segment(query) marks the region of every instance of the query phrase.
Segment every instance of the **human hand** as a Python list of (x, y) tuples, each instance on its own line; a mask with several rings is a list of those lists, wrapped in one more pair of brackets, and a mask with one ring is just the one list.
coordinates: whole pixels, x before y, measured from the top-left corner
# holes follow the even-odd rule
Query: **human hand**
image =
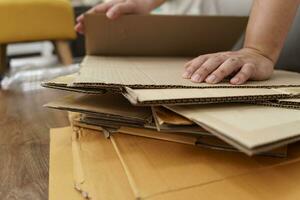
[(202, 55), (188, 62), (185, 66), (185, 70), (183, 74), (183, 78), (190, 79), (194, 82), (198, 83), (203, 82), (214, 84), (218, 83), (228, 77), (234, 77), (230, 79), (230, 83), (236, 85), (242, 84), (249, 80), (266, 80), (273, 74), (274, 64), (272, 60), (266, 57), (256, 50), (251, 48), (244, 48), (238, 51), (216, 53), (212, 54)]
[[(116, 19), (122, 15), (125, 14), (146, 14), (150, 12), (156, 5), (154, 5), (155, 1), (135, 0), (112, 0), (107, 2), (101, 3), (97, 5), (85, 13), (89, 14), (104, 13), (105, 13), (108, 18), (111, 19)], [(84, 13), (77, 18), (77, 23), (75, 27), (75, 30), (79, 33), (84, 34), (84, 28), (83, 24), (84, 18)]]

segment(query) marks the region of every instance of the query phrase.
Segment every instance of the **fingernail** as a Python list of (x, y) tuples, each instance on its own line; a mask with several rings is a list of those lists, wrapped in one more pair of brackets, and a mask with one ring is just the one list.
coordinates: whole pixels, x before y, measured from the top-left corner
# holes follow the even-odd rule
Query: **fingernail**
[(109, 19), (110, 17), (110, 19), (114, 17), (114, 13), (112, 12), (107, 12), (107, 14), (106, 14)]
[(184, 78), (188, 78), (186, 79), (190, 78), (191, 74), (191, 73), (187, 71), (185, 72), (184, 72), (182, 76)]
[(196, 74), (192, 76), (191, 79), (191, 80), (195, 82), (199, 82), (201, 77), (199, 74)]
[(206, 82), (211, 83), (215, 83), (218, 81), (216, 79), (218, 78), (216, 76), (212, 74), (213, 75), (208, 76), (208, 79), (207, 77)]
[(236, 77), (237, 78), (233, 78), (231, 81), (232, 84), (238, 84), (240, 81), (240, 79)]

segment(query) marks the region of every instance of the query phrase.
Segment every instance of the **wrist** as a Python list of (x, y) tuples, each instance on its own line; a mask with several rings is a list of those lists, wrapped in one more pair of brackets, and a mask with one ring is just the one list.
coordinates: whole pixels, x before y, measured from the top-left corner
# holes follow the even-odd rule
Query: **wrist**
[(241, 50), (246, 51), (248, 51), (246, 52), (257, 54), (264, 57), (270, 61), (275, 65), (276, 62), (278, 58), (278, 53), (268, 53), (265, 51), (261, 50), (258, 48), (252, 46), (244, 45), (243, 49)]

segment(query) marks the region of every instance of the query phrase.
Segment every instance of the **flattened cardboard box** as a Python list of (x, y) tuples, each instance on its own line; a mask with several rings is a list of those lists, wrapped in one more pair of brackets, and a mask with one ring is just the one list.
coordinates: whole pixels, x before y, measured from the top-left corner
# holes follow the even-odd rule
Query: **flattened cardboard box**
[[(51, 146), (50, 153), (50, 178), (50, 187), (62, 185), (66, 189), (50, 190), (49, 196), (53, 196), (55, 190), (57, 197), (71, 197), (71, 189), (58, 182), (57, 175), (65, 183), (69, 182), (72, 189), (73, 179), (66, 173), (59, 172), (70, 172), (76, 166), (63, 156), (70, 157), (81, 162), (83, 173), (75, 170), (74, 177), (79, 173), (83, 176), (87, 192), (92, 199), (111, 199), (115, 200), (122, 199), (197, 199), (201, 198), (220, 199), (254, 199), (275, 200), (284, 199), (288, 200), (296, 199), (299, 195), (299, 160), (300, 156), (299, 145), (294, 145), (288, 159), (278, 159), (262, 157), (250, 158), (246, 156), (229, 152), (220, 153), (209, 150), (198, 149), (187, 145), (173, 143), (124, 135), (115, 135), (112, 140), (107, 140), (100, 134), (90, 131), (82, 134), (77, 138), (77, 142), (71, 145), (81, 145), (82, 148), (74, 148), (80, 151), (80, 155), (68, 150), (69, 156), (63, 153), (65, 144), (71, 149), (70, 138), (73, 130), (69, 129), (56, 129), (51, 136), (59, 139)], [(61, 162), (61, 158), (65, 158), (66, 162)], [(54, 150), (58, 153), (52, 156)]]
[[(163, 132), (165, 131), (158, 132), (155, 130), (148, 128), (142, 128), (128, 127), (119, 125), (118, 127), (114, 128), (109, 128), (109, 126), (105, 125), (104, 126), (83, 121), (80, 116), (81, 114), (77, 113), (69, 112), (69, 120), (73, 127), (76, 127), (86, 129), (96, 130), (104, 133), (108, 139), (111, 134), (117, 134), (119, 133), (133, 135), (141, 137), (151, 138), (156, 139), (179, 143), (192, 145), (206, 148), (223, 151), (231, 151), (235, 152), (240, 151), (235, 148), (219, 139), (208, 132), (203, 131), (203, 129), (199, 127), (201, 131), (189, 133), (190, 132), (179, 132), (173, 131)], [(259, 155), (265, 156), (282, 157), (286, 157), (288, 148), (285, 146), (268, 152), (264, 152)]]
[(193, 121), (211, 133), (249, 155), (257, 154), (257, 153), (270, 150), (300, 140), (300, 110), (284, 109), (280, 108), (255, 105), (239, 104), (219, 104), (217, 105), (200, 105), (178, 106), (165, 106), (169, 109)]
[(176, 57), (109, 57), (97, 56), (86, 56), (81, 65), (80, 72), (73, 84), (76, 86), (106, 89), (129, 87), (134, 89), (159, 88), (239, 88), (267, 88), (290, 87), (300, 87), (300, 73), (276, 70), (269, 80), (261, 81), (249, 81), (245, 84), (241, 85), (233, 85), (226, 81), (218, 84), (194, 83), (187, 79), (183, 79), (182, 76), (184, 66), (188, 59)]
[(123, 16), (117, 20), (110, 20), (104, 15), (99, 15), (87, 14), (84, 23), (85, 25), (86, 45), (87, 55), (123, 56), (197, 56), (201, 54), (211, 53), (221, 51), (230, 50), (242, 34), (245, 29), (248, 20), (247, 17), (213, 16), (175, 16), (143, 15), (129, 15)]

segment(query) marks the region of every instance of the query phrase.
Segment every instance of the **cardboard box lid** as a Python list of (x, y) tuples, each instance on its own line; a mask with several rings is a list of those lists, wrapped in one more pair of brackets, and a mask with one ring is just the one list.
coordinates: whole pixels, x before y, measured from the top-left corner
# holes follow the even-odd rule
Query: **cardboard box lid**
[(70, 95), (58, 100), (47, 104), (44, 106), (52, 108), (78, 112), (90, 114), (101, 115), (105, 116), (116, 117), (124, 119), (135, 120), (139, 122), (144, 123), (151, 121), (152, 117), (151, 109), (146, 107), (138, 107), (132, 106), (121, 94), (115, 94), (108, 93), (101, 95)]
[(110, 20), (104, 15), (87, 14), (84, 21), (85, 27), (86, 43), (87, 55), (131, 56), (197, 56), (201, 54), (210, 53), (220, 51), (230, 50), (239, 38), (246, 27), (248, 17), (212, 16), (182, 16), (138, 15), (126, 15), (117, 20)]
[(300, 110), (295, 110), (278, 108), (255, 105), (239, 104), (221, 104), (217, 105), (201, 105), (179, 106), (167, 106), (169, 109), (190, 119), (197, 123), (210, 132), (220, 138), (244, 152), (250, 155), (265, 151), (300, 140)]
[(300, 93), (296, 93), (296, 91), (292, 91), (289, 93), (275, 89), (267, 88), (204, 88), (200, 89), (195, 88), (165, 89), (133, 89), (126, 87), (126, 92), (123, 92), (123, 94), (132, 104), (137, 105), (144, 105), (179, 104), (208, 104), (213, 103), (236, 102), (259, 101), (274, 100), (282, 98), (290, 98), (295, 95)]
[(296, 86), (300, 87), (300, 75), (299, 73), (275, 70), (273, 75), (269, 80), (263, 81), (250, 81), (243, 85), (233, 85), (227, 82), (225, 82), (218, 84), (194, 83), (189, 80), (182, 78), (182, 73), (184, 69), (184, 64), (189, 60), (185, 58), (172, 57), (114, 57), (92, 56), (87, 56), (82, 63), (79, 75), (74, 82), (74, 86), (102, 88), (106, 89), (109, 88), (118, 88), (126, 86), (133, 88), (138, 88), (142, 89), (149, 88), (221, 88), (231, 87), (230, 88), (236, 87), (259, 88), (282, 87)]

